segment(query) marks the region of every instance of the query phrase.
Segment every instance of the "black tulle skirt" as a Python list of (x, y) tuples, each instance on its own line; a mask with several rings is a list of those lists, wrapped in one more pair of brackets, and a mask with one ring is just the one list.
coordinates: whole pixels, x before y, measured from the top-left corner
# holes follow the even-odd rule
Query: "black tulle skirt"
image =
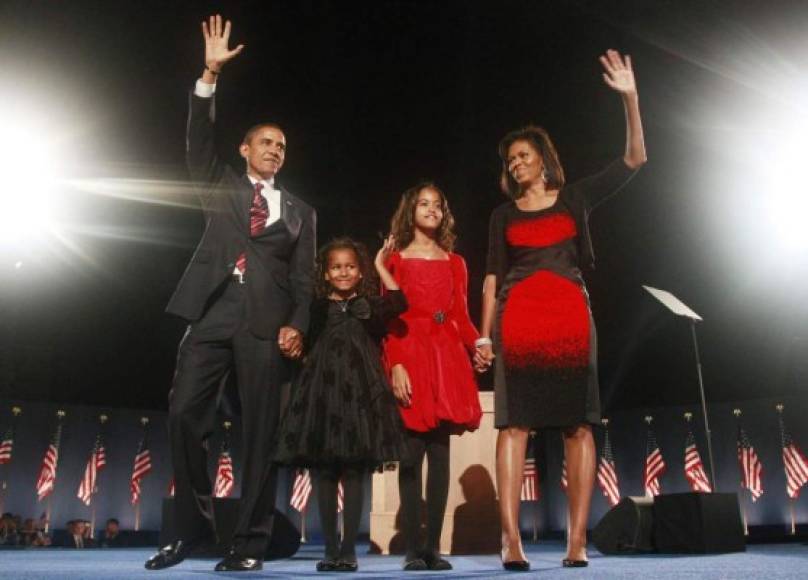
[(285, 464), (312, 467), (343, 464), (364, 465), (371, 468), (388, 461), (397, 461), (405, 458), (407, 446), (404, 437), (404, 430), (394, 397), (381, 364), (379, 347), (368, 335), (360, 322), (352, 318), (346, 318), (340, 323), (326, 328), (307, 357), (303, 369), (293, 384), (289, 401), (280, 426), (276, 457), (276, 461)]

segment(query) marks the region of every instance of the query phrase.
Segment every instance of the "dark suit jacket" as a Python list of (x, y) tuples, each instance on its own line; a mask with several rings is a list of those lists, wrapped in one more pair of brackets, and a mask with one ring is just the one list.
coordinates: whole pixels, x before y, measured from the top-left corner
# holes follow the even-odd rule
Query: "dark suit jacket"
[(202, 98), (191, 93), (187, 135), (187, 162), (191, 176), (200, 193), (205, 222), (205, 230), (194, 254), (166, 310), (193, 322), (202, 317), (213, 293), (233, 271), (238, 256), (245, 250), (247, 257), (246, 289), (248, 296), (247, 307), (248, 325), (252, 333), (262, 339), (275, 339), (281, 326), (291, 326), (305, 333), (309, 323), (309, 308), (313, 291), (313, 274), (316, 240), (316, 213), (310, 206), (281, 187), (281, 217), (255, 238), (250, 235), (249, 213), (253, 197), (253, 188), (246, 175), (239, 175), (217, 157), (214, 139), (215, 98)]

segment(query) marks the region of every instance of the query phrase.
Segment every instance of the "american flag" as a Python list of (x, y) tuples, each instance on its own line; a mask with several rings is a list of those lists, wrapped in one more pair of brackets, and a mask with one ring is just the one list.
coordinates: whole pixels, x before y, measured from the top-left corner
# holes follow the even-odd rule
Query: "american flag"
[(232, 494), (234, 486), (234, 482), (233, 463), (229, 448), (229, 441), (225, 437), (218, 460), (214, 489), (214, 497), (219, 498), (224, 498), (228, 497)]
[(620, 494), (614, 458), (608, 429), (605, 429), (604, 443), (597, 471), (597, 477), (599, 485), (610, 506), (615, 506), (620, 500)]
[(339, 513), (343, 511), (344, 507), (344, 489), (342, 481), (340, 480), (337, 487), (337, 512)]
[(175, 481), (174, 477), (172, 477), (169, 483), (167, 491), (170, 498), (175, 496)]
[(661, 485), (658, 478), (665, 472), (666, 466), (660, 449), (652, 429), (649, 426), (647, 437), (647, 451), (643, 477), (646, 496), (658, 496), (661, 492)]
[(808, 483), (808, 461), (796, 444), (786, 427), (781, 412), (780, 419), (780, 424), (783, 462), (786, 476), (786, 490), (789, 498), (796, 500), (799, 496), (802, 486)]
[(562, 468), (560, 480), (560, 486), (563, 492), (567, 493), (568, 488), (568, 484), (567, 469), (566, 459), (564, 458), (562, 462)]
[(84, 475), (81, 481), (78, 489), (77, 496), (85, 505), (89, 506), (96, 491), (98, 473), (103, 469), (106, 464), (105, 449), (102, 439), (101, 432), (97, 437), (85, 469)]
[(59, 453), (59, 449), (62, 431), (62, 424), (60, 419), (56, 426), (48, 447), (44, 455), (36, 483), (36, 491), (38, 496), (38, 500), (41, 501), (49, 495), (54, 489), (57, 472)]
[(134, 461), (133, 470), (130, 482), (130, 501), (133, 506), (139, 503), (141, 495), (141, 481), (152, 469), (150, 454), (145, 433), (140, 442)]
[(307, 504), (312, 491), (312, 485), (310, 473), (308, 469), (298, 469), (295, 476), (290, 501), (290, 506), (299, 512), (305, 512)]
[(535, 457), (530, 456), (525, 459), (521, 489), (521, 493), (520, 497), (521, 501), (538, 501), (540, 497), (538, 474)]
[(14, 441), (14, 426), (9, 427), (0, 443), (0, 465), (10, 463), (12, 458), (12, 454)]
[(741, 473), (741, 487), (748, 489), (752, 497), (753, 502), (757, 500), (763, 493), (762, 478), (762, 465), (744, 430), (739, 422), (737, 441), (739, 466)]
[(685, 475), (690, 485), (692, 491), (709, 493), (712, 492), (712, 487), (703, 465), (692, 430), (688, 428), (685, 446), (684, 467)]

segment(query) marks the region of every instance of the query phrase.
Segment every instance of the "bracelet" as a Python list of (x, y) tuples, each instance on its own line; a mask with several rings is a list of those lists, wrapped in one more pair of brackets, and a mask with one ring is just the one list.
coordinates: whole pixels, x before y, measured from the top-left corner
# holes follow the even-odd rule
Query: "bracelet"
[(219, 75), (221, 71), (217, 71), (210, 68), (209, 66), (205, 65), (205, 69), (215, 76)]
[(484, 346), (492, 345), (493, 343), (491, 338), (486, 337), (482, 337), (475, 340), (474, 347), (477, 348)]

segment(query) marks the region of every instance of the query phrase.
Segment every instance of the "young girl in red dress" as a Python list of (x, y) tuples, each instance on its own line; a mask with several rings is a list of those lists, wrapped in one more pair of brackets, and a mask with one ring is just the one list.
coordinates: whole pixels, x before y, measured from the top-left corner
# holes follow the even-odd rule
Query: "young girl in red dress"
[[(404, 192), (391, 224), (391, 237), (396, 250), (388, 259), (388, 269), (407, 298), (409, 309), (392, 321), (384, 345), (385, 359), (409, 443), (409, 458), (401, 463), (399, 474), (400, 499), (406, 548), (403, 570), (449, 570), (452, 565), (439, 556), (439, 545), (449, 486), (449, 434), (477, 429), (482, 416), (474, 374), (470, 360), (479, 334), (469, 317), (467, 306), (467, 272), (464, 260), (452, 251), (455, 236), (453, 232), (454, 221), (444, 194), (433, 183), (424, 183)], [(426, 503), (426, 542), (422, 545), (419, 540), (423, 456), (428, 460)]]

